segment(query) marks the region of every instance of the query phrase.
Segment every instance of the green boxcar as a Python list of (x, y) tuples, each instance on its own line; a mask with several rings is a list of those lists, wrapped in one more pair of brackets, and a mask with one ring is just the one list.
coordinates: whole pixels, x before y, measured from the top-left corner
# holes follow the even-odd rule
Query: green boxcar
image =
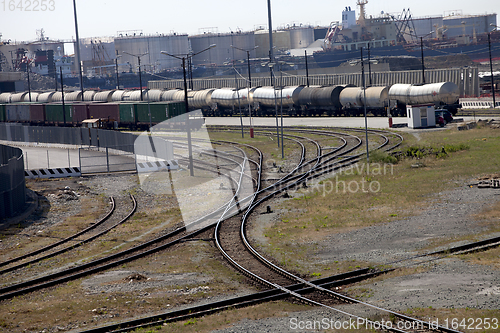
[(149, 110), (151, 110), (151, 121), (153, 124), (157, 124), (177, 116), (184, 113), (185, 108), (183, 102), (154, 102), (149, 104), (144, 102), (142, 103), (136, 103), (136, 118), (137, 122), (142, 123), (149, 123), (150, 119), (149, 114)]
[(119, 106), (120, 124), (127, 125), (136, 123), (136, 104), (134, 103), (129, 103), (125, 102), (119, 104)]
[(176, 117), (185, 113), (185, 103), (183, 102), (169, 102), (168, 105), (169, 110), (170, 118)]
[[(46, 114), (46, 122), (62, 123), (64, 122), (63, 109), (62, 103), (55, 103), (51, 104), (47, 104), (45, 108)], [(73, 120), (73, 108), (71, 104), (65, 104), (65, 112), (66, 120), (65, 118), (66, 123), (71, 123)]]
[(1, 122), (5, 122), (5, 104), (0, 104), (0, 120)]

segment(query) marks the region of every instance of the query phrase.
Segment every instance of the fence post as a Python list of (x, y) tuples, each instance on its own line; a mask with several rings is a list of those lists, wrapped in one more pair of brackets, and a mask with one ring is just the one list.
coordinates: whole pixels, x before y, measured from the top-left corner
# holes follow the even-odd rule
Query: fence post
[(70, 159), (70, 149), (68, 149), (68, 168), (72, 167), (71, 166)]
[(107, 170), (108, 174), (110, 172), (109, 163), (109, 151), (107, 146), (106, 149), (106, 154), (107, 166)]
[(49, 154), (49, 150), (47, 150), (47, 163), (48, 169), (50, 169)]
[(81, 165), (82, 167), (81, 158), (81, 149), (83, 148), (79, 148), (78, 151), (78, 157), (79, 163), (80, 173), (82, 173), (82, 169)]

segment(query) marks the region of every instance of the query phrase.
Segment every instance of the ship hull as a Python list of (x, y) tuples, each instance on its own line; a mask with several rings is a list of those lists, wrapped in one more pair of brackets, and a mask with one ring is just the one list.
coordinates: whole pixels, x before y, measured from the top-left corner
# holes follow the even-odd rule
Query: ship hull
[[(436, 49), (424, 48), (424, 57), (439, 56), (468, 55), (472, 61), (478, 62), (489, 61), (489, 49), (488, 44), (476, 44), (474, 45), (468, 45), (458, 46)], [(336, 67), (345, 62), (355, 60), (360, 58), (360, 50), (351, 51), (331, 50), (318, 51), (313, 54), (315, 60), (318, 66), (323, 68)], [(408, 56), (421, 57), (421, 50), (419, 46), (411, 49), (406, 48), (401, 45), (389, 46), (370, 49), (370, 56), (373, 58), (377, 57)], [(492, 59), (500, 59), (500, 45), (496, 43), (491, 46)], [(364, 57), (367, 57), (366, 49), (364, 51)]]

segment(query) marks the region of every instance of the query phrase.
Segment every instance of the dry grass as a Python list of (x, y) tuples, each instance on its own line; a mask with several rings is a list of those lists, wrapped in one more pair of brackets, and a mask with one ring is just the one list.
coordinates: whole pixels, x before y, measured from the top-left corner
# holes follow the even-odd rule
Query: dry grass
[[(40, 248), (54, 243), (60, 240), (68, 237), (88, 227), (102, 216), (109, 211), (108, 198), (99, 197), (98, 199), (85, 197), (79, 200), (82, 208), (80, 212), (63, 220), (59, 223), (51, 228), (35, 234), (31, 235), (22, 234), (17, 236), (19, 240), (17, 248), (8, 248), (0, 251), (0, 256), (3, 257), (2, 261), (11, 258), (16, 257)], [(12, 227), (10, 230), (5, 230), (2, 234), (6, 236), (5, 234), (16, 234), (24, 229), (23, 225)], [(12, 228), (20, 229), (15, 231)]]
[[(319, 189), (309, 192), (300, 192), (282, 206), (290, 212), (280, 217), (277, 223), (266, 231), (269, 243), (265, 250), (272, 254), (276, 261), (310, 276), (322, 277), (370, 265), (366, 262), (334, 262), (330, 264), (311, 265), (303, 260), (306, 255), (314, 251), (316, 242), (329, 235), (389, 221), (415, 214), (428, 205), (430, 199), (438, 199), (433, 194), (461, 185), (466, 180), (499, 171), (500, 157), (497, 151), (500, 143), (499, 132), (487, 129), (478, 129), (463, 132), (445, 131), (420, 134), (419, 140), (411, 135), (406, 137), (409, 145), (432, 145), (466, 143), (470, 146), (470, 150), (454, 153), (444, 159), (427, 158), (422, 161), (426, 167), (415, 169), (411, 168), (412, 161), (405, 161), (395, 166), (389, 174), (344, 174), (332, 180), (345, 182), (376, 181), (380, 183), (380, 191), (373, 193), (369, 192), (341, 193), (333, 191), (324, 196)], [(112, 321), (161, 312), (180, 304), (188, 304), (204, 298), (234, 292), (243, 278), (225, 265), (213, 247), (206, 242), (189, 242), (167, 251), (118, 267), (117, 270), (128, 270), (151, 274), (197, 273), (211, 278), (207, 284), (210, 289), (205, 293), (186, 295), (171, 292), (174, 287), (156, 288), (127, 293), (115, 292), (92, 294), (82, 287), (82, 280), (78, 280), (39, 292), (0, 303), (0, 331), (40, 331), (46, 328), (90, 327)], [(289, 312), (310, 309), (310, 307), (291, 304), (284, 302), (273, 302), (242, 309), (237, 309), (206, 317), (163, 326), (157, 328), (167, 332), (208, 332), (214, 329), (226, 327), (245, 318), (258, 319), (273, 316), (287, 316)], [(161, 197), (162, 208), (151, 208), (136, 214), (132, 220), (87, 249), (81, 251), (77, 258), (86, 258), (111, 249), (120, 243), (130, 247), (129, 240), (133, 237), (139, 237), (144, 231), (171, 219), (171, 225), (180, 222), (180, 212)], [(500, 317), (497, 310), (492, 312), (467, 309), (448, 310), (412, 309), (411, 313), (423, 318), (431, 316), (450, 317)], [(261, 146), (268, 158), (280, 161), (281, 151), (271, 138), (258, 136), (254, 139), (245, 138), (244, 142)], [(487, 252), (464, 256), (464, 259), (494, 265), (498, 257), (498, 248)], [(473, 217), (488, 225), (494, 226), (495, 219), (499, 218), (498, 207)], [(213, 139), (237, 140), (238, 133), (215, 133)], [(372, 280), (417, 273), (412, 269), (393, 272)], [(352, 290), (356, 295), (365, 298), (372, 294), (368, 288), (361, 286)], [(77, 229), (84, 226), (83, 216), (76, 216), (70, 227)], [(297, 147), (287, 144), (286, 157), (298, 156), (294, 152)], [(61, 258), (57, 265), (73, 262), (74, 258)], [(142, 332), (157, 330), (153, 328)]]
[(283, 317), (288, 316), (291, 312), (308, 310), (312, 308), (309, 306), (293, 304), (282, 301), (275, 301), (243, 308), (230, 310), (200, 318), (194, 318), (180, 322), (172, 323), (162, 326), (155, 327), (154, 329), (142, 329), (134, 331), (136, 332), (154, 332), (158, 331), (165, 332), (184, 332), (182, 333), (195, 332), (203, 333), (212, 331), (216, 328), (223, 329), (235, 324), (244, 319), (255, 320), (273, 317)]
[[(439, 198), (436, 193), (462, 186), (466, 180), (497, 172), (500, 165), (500, 156), (497, 152), (500, 141), (499, 131), (484, 128), (461, 132), (451, 130), (419, 134), (419, 140), (411, 134), (405, 136), (408, 145), (416, 145), (438, 147), (445, 144), (456, 145), (463, 143), (470, 146), (469, 150), (449, 154), (446, 158), (437, 159), (433, 155), (419, 160), (425, 167), (417, 168), (410, 167), (416, 162), (412, 159), (404, 160), (392, 167), (381, 164), (372, 164), (369, 170), (361, 164), (352, 171), (346, 171), (307, 190), (300, 190), (293, 194), (294, 198), (284, 202), (280, 207), (286, 211), (275, 224), (266, 231), (265, 236), (270, 240), (266, 252), (273, 254), (277, 261), (286, 262), (289, 267), (300, 267), (305, 256), (315, 251), (316, 243), (335, 233), (347, 232), (355, 229), (392, 221), (417, 214)], [(381, 189), (378, 191), (370, 191), (370, 183), (373, 189)], [(280, 252), (286, 253), (286, 259)]]
[[(82, 279), (69, 282), (58, 286), (0, 303), (0, 313), (4, 314), (0, 319), (0, 330), (13, 331), (40, 331), (45, 328), (66, 327), (73, 325), (89, 327), (111, 321), (156, 313), (170, 309), (177, 305), (189, 304), (204, 298), (218, 296), (222, 294), (234, 292), (238, 289), (236, 281), (242, 278), (220, 262), (217, 258), (217, 250), (207, 243), (203, 242), (189, 242), (176, 248), (147, 257), (116, 268), (116, 270), (125, 270), (139, 272), (146, 276), (150, 274), (172, 274), (197, 272), (200, 276), (205, 276), (209, 281), (202, 285), (210, 287), (206, 291), (193, 294), (185, 294), (174, 291), (186, 287), (193, 288), (200, 285), (172, 286), (157, 287), (129, 292), (113, 292), (91, 293), (82, 286)], [(112, 283), (123, 283), (121, 280)]]

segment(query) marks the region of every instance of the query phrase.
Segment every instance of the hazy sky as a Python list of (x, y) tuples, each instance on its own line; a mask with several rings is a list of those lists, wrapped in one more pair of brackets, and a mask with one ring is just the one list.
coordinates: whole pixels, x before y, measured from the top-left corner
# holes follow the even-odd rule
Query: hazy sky
[[(159, 1), (77, 0), (79, 34), (81, 38), (88, 37), (115, 36), (117, 31), (134, 30), (142, 30), (145, 34), (168, 33), (175, 32), (179, 33), (198, 34), (204, 28), (217, 28), (220, 33), (239, 30), (249, 31), (258, 26), (267, 26), (267, 0), (254, 1), (222, 0), (217, 1), (197, 0)], [(31, 41), (37, 38), (36, 30), (44, 28), (46, 37), (53, 39), (72, 39), (75, 35), (72, 0), (0, 0), (0, 32), (3, 40)], [(340, 21), (343, 7), (350, 6), (356, 9), (356, 0), (331, 1), (309, 0), (271, 0), (273, 28), (289, 24), (327, 25), (332, 21)], [(381, 11), (398, 14), (405, 8), (410, 8), (414, 17), (433, 16), (461, 10), (463, 14), (500, 13), (500, 0), (444, 0), (440, 1), (430, 0), (411, 1), (405, 0), (369, 0), (366, 10), (368, 15), (378, 15)], [(33, 11), (35, 3), (46, 4), (48, 8), (38, 7), (38, 11)], [(22, 11), (17, 5), (23, 5)], [(31, 7), (27, 8), (28, 3), (32, 3)], [(8, 7), (14, 3), (16, 7)]]

